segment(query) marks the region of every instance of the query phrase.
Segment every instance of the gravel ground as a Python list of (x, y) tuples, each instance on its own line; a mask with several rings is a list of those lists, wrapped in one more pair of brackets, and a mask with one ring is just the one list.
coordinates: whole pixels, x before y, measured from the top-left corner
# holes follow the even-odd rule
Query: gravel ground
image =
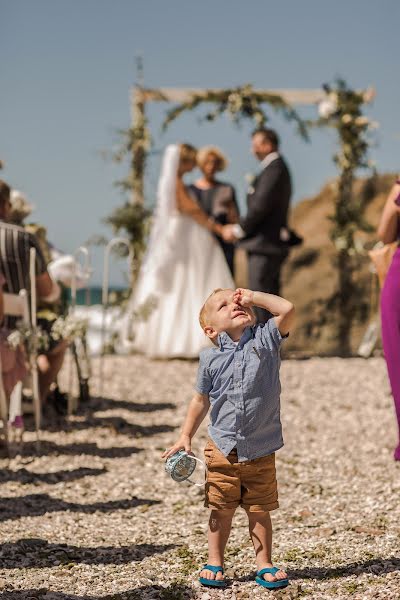
[[(95, 398), (69, 422), (52, 420), (43, 430), (39, 449), (32, 432), (27, 432), (22, 456), (0, 460), (0, 598), (15, 600), (39, 599), (54, 600), (219, 599), (272, 598), (279, 599), (400, 599), (400, 467), (391, 460), (396, 437), (394, 415), (382, 358), (366, 360), (318, 359), (282, 362), (282, 416), (286, 446), (276, 455), (281, 508), (273, 513), (275, 562), (288, 570), (292, 585), (284, 591), (270, 593), (253, 583), (255, 563), (242, 510), (238, 511), (227, 550), (226, 567), (233, 584), (225, 591), (209, 591), (197, 585), (198, 569), (205, 559), (207, 510), (202, 506), (202, 492), (197, 488), (175, 483), (164, 474), (159, 452), (174, 441), (191, 394), (197, 363), (188, 361), (155, 362), (138, 356), (108, 358), (105, 363), (106, 381), (104, 399)], [(204, 426), (193, 444), (195, 452), (199, 454), (206, 435)], [(93, 392), (97, 383), (93, 377)]]

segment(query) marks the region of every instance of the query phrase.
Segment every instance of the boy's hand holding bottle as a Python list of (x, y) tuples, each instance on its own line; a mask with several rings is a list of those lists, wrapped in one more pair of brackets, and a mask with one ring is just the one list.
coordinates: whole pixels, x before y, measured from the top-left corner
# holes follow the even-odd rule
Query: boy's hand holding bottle
[(191, 439), (189, 435), (185, 434), (181, 434), (179, 438), (171, 448), (165, 450), (163, 454), (162, 453), (162, 458), (166, 459), (168, 458), (180, 450), (185, 450), (188, 454), (191, 453)]

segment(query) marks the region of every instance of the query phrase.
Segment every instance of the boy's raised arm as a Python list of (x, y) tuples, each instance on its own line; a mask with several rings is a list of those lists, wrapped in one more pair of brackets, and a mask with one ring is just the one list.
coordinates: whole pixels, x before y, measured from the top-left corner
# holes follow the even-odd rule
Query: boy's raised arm
[(197, 430), (207, 414), (210, 406), (208, 395), (202, 394), (196, 391), (189, 405), (186, 417), (179, 437), (176, 443), (162, 454), (162, 458), (167, 458), (183, 448), (188, 454), (191, 450), (191, 441)]
[(248, 289), (238, 288), (235, 292), (235, 300), (244, 306), (257, 306), (265, 309), (274, 315), (275, 321), (281, 335), (284, 336), (288, 334), (293, 324), (295, 309), (293, 304), (289, 301), (279, 296), (262, 292), (249, 290)]

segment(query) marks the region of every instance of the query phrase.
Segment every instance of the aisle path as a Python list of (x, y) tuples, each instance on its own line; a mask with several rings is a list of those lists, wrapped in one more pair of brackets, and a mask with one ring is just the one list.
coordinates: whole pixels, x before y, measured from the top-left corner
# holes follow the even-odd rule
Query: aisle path
[[(206, 590), (197, 586), (197, 569), (205, 559), (207, 511), (202, 506), (201, 491), (174, 483), (164, 474), (159, 455), (176, 437), (195, 376), (196, 363), (183, 361), (154, 362), (138, 357), (110, 357), (106, 362), (105, 400), (93, 399), (86, 413), (81, 413), (68, 423), (57, 423), (43, 432), (40, 453), (36, 451), (33, 433), (28, 433), (23, 457), (9, 461), (0, 459), (0, 598), (12, 600), (113, 600), (247, 598), (373, 599), (400, 600), (400, 466), (391, 462), (392, 447), (395, 441), (394, 417), (383, 360), (314, 359), (307, 361), (284, 361), (282, 369), (283, 421), (286, 444), (277, 456), (281, 508), (272, 515), (275, 530), (274, 553), (276, 562), (288, 569), (292, 582), (290, 589), (270, 595), (252, 582), (254, 562), (243, 513), (238, 511), (227, 553), (227, 573), (235, 582), (226, 592)], [(199, 453), (206, 433), (203, 427), (193, 449)]]

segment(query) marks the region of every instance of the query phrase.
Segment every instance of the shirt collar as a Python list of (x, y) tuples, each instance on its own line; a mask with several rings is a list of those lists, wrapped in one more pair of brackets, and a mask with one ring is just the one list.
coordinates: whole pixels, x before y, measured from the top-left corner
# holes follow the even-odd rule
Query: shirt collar
[(219, 347), (222, 352), (225, 349), (232, 348), (236, 348), (237, 345), (241, 349), (247, 341), (251, 338), (253, 334), (252, 327), (246, 327), (240, 339), (237, 343), (233, 341), (231, 337), (225, 332), (221, 332), (218, 337)]
[(280, 157), (280, 156), (279, 152), (275, 151), (270, 153), (261, 161), (261, 170), (263, 170), (268, 166), (274, 161)]

